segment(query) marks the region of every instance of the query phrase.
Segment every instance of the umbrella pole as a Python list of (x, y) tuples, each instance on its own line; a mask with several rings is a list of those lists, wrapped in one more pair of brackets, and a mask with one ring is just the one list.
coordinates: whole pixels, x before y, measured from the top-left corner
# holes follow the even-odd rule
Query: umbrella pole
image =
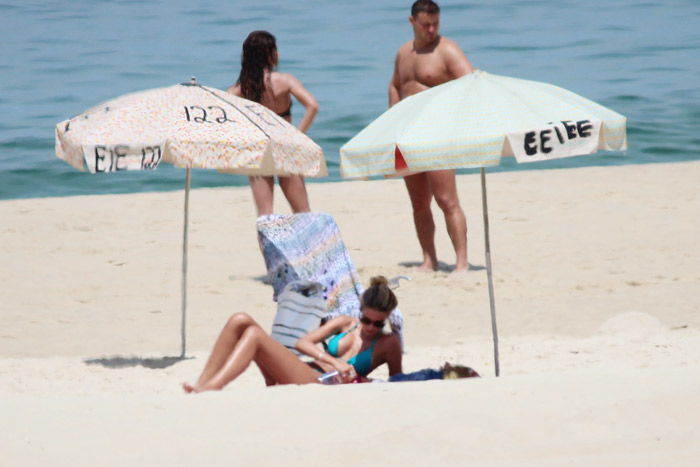
[(494, 288), (492, 274), (492, 269), (490, 249), (489, 226), (486, 187), (486, 177), (485, 168), (480, 168), (481, 177), (482, 199), (482, 206), (484, 222), (485, 248), (485, 253), (487, 273), (491, 318), (494, 347), (495, 375), (498, 377), (500, 373), (498, 345), (498, 337), (496, 319), (495, 305)]
[(181, 342), (181, 353), (180, 358), (185, 358), (186, 342), (186, 315), (187, 293), (187, 264), (188, 242), (188, 219), (189, 197), (191, 177), (191, 168), (187, 168), (186, 177), (185, 197), (184, 208), (184, 222), (183, 245), (182, 278), (181, 291), (182, 297)]

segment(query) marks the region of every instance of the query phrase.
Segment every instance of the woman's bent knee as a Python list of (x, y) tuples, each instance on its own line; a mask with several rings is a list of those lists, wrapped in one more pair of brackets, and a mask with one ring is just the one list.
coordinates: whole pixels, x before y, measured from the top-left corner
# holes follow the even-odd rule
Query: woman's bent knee
[(229, 328), (244, 328), (249, 326), (255, 324), (255, 322), (249, 314), (243, 312), (239, 312), (232, 315), (227, 322), (226, 327)]
[(267, 335), (259, 326), (248, 326), (243, 332), (241, 336), (241, 341), (248, 345), (252, 344), (256, 346), (256, 347), (260, 345), (261, 341), (264, 340)]

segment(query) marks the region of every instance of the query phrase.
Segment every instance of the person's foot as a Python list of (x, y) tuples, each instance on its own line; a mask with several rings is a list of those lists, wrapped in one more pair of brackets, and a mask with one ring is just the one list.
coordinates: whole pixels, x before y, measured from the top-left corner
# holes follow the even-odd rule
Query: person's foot
[(182, 385), (184, 390), (186, 394), (195, 393), (201, 392), (201, 390), (195, 386), (192, 385), (188, 383), (183, 383)]
[(467, 274), (468, 270), (468, 266), (467, 268), (456, 268), (452, 271), (449, 273), (448, 278), (452, 279), (456, 279), (464, 277)]
[(426, 257), (423, 262), (417, 269), (418, 271), (423, 272), (433, 272), (438, 271), (439, 267), (439, 264), (436, 258), (432, 259), (428, 257)]

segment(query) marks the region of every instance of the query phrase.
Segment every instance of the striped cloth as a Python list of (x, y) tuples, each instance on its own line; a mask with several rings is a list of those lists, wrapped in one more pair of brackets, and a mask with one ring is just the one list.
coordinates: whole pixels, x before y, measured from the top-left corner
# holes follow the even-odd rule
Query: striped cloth
[[(270, 282), (273, 287), (273, 300), (277, 301), (287, 284), (293, 281), (306, 280), (321, 283), (325, 288), (323, 296), (327, 303), (327, 311), (323, 319), (332, 318), (342, 314), (360, 318), (360, 296), (364, 290), (358, 274), (343, 242), (337, 224), (328, 213), (305, 213), (280, 215), (276, 214), (261, 216), (256, 223)], [(393, 331), (400, 339), (403, 347), (403, 316), (397, 308), (388, 318)]]
[(299, 338), (318, 328), (325, 314), (326, 308), (326, 300), (322, 297), (323, 287), (320, 283), (308, 281), (293, 281), (288, 284), (278, 298), (277, 312), (272, 325), (271, 336), (298, 356), (304, 356), (294, 348)]

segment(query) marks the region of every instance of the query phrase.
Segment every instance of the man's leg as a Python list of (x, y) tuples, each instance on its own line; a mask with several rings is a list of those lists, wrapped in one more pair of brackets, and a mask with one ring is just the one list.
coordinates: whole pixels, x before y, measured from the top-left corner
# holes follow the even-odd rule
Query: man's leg
[(431, 191), (439, 207), (444, 213), (448, 233), (456, 253), (456, 261), (455, 272), (468, 270), (467, 253), (467, 230), (466, 217), (459, 203), (458, 195), (456, 185), (456, 176), (454, 170), (441, 170), (435, 171), (427, 172), (428, 182)]
[(423, 254), (423, 261), (419, 269), (423, 271), (434, 271), (438, 269), (438, 264), (434, 242), (435, 227), (430, 206), (432, 200), (432, 196), (426, 173), (419, 173), (403, 177), (408, 191), (412, 206), (415, 227), (419, 241)]

